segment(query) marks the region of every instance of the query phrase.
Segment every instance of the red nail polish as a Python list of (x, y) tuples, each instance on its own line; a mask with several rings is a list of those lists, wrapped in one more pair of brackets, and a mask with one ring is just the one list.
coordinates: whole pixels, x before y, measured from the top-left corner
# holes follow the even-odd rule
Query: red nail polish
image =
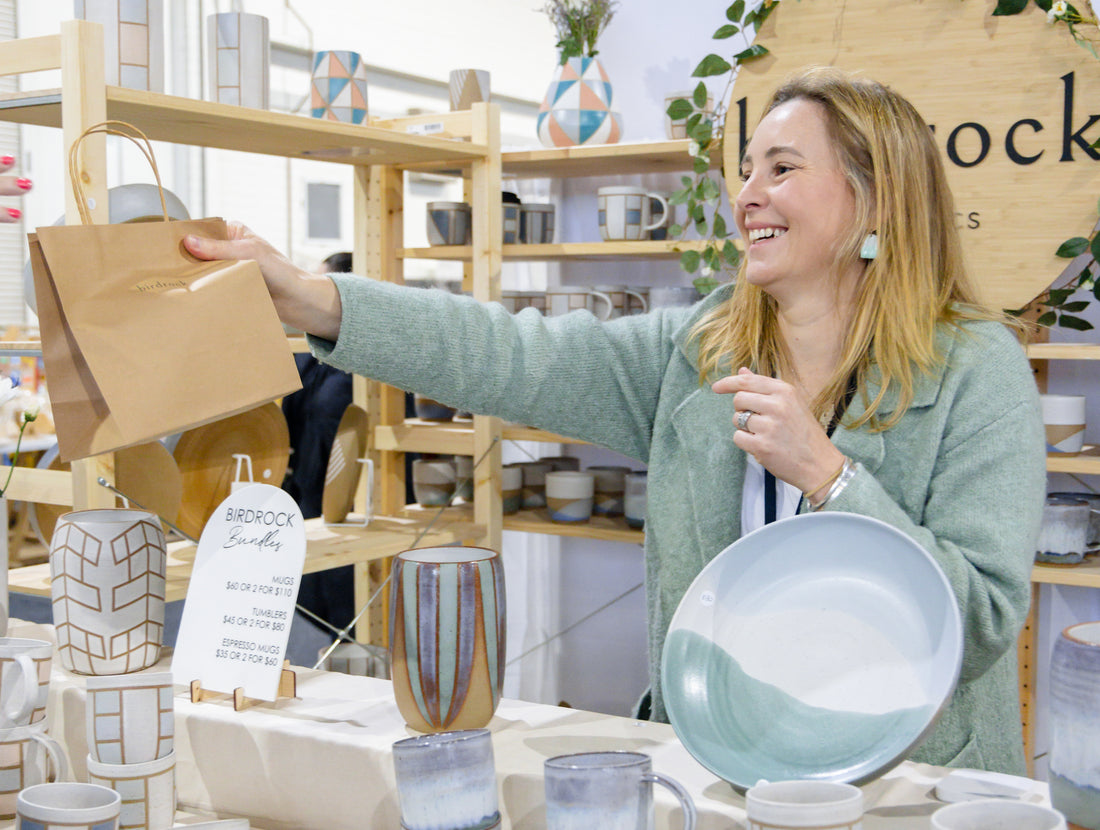
[(31, 180), (27, 178), (19, 178), (15, 181), (18, 187), (24, 190), (29, 190), (33, 186)]
[(14, 208), (8, 208), (7, 211), (10, 217), (14, 219), (19, 219), (22, 215), (21, 210)]
[(12, 166), (15, 162), (15, 158), (10, 155), (0, 156), (0, 163), (6, 166)]

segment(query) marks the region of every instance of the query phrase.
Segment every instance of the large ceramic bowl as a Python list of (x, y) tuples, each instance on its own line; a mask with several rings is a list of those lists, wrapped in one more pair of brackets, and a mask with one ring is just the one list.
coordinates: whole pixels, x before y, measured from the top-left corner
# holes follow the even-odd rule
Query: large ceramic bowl
[(881, 521), (852, 514), (833, 512), (799, 516), (760, 528), (721, 552), (695, 579), (673, 616), (662, 657), (662, 678), (666, 708), (677, 735), (696, 760), (741, 791), (761, 780), (808, 779), (863, 783), (893, 767), (927, 733), (956, 684), (962, 656), (961, 622), (954, 595), (940, 567), (916, 541)]

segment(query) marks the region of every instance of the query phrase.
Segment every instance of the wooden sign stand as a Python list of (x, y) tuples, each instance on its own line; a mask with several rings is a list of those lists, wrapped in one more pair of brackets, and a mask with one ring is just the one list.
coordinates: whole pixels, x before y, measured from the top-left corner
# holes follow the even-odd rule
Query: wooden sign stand
[[(289, 660), (284, 660), (277, 692), (277, 700), (281, 698), (296, 699), (296, 673), (289, 666)], [(196, 679), (190, 683), (190, 695), (192, 703), (200, 703), (204, 701), (223, 696), (222, 693), (213, 692), (202, 688), (200, 680)], [(233, 691), (233, 703), (235, 711), (241, 711), (246, 708), (260, 703), (260, 701), (245, 697), (242, 686)]]

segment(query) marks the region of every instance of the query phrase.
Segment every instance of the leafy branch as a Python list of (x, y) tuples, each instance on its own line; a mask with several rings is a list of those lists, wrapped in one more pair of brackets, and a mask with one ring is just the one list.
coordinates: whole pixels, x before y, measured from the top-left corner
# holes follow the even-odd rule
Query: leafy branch
[[(736, 269), (740, 262), (740, 253), (730, 237), (733, 232), (720, 212), (722, 170), (711, 171), (712, 157), (721, 156), (728, 99), (737, 65), (769, 54), (762, 45), (751, 44), (728, 59), (713, 53), (705, 55), (691, 75), (700, 78), (728, 75), (726, 85), (714, 109), (707, 108), (707, 86), (700, 80), (689, 99), (683, 98), (672, 101), (665, 112), (673, 120), (687, 119), (685, 126), (692, 158), (692, 174), (681, 177), (681, 188), (673, 192), (669, 200), (671, 205), (686, 205), (686, 222), (670, 227), (670, 234), (682, 240), (691, 228), (705, 241), (701, 250), (685, 250), (680, 255), (680, 267), (688, 274), (701, 273), (693, 282), (700, 293), (706, 294), (720, 284), (715, 275), (727, 268)], [(746, 36), (746, 30), (758, 30), (777, 5), (778, 0), (765, 0), (758, 6), (747, 11), (745, 0), (735, 0), (725, 11), (727, 22), (714, 31), (713, 40), (725, 41), (737, 35)]]

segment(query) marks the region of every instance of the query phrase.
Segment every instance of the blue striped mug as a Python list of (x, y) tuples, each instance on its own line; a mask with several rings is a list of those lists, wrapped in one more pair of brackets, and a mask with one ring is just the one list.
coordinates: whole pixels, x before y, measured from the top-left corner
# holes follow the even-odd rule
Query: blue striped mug
[(409, 550), (395, 556), (392, 574), (389, 636), (392, 680), (398, 709), (411, 729), (424, 732), (481, 728), (488, 724), (500, 700), (505, 666), (505, 596), (503, 566), (499, 553), (480, 547), (434, 547)]

